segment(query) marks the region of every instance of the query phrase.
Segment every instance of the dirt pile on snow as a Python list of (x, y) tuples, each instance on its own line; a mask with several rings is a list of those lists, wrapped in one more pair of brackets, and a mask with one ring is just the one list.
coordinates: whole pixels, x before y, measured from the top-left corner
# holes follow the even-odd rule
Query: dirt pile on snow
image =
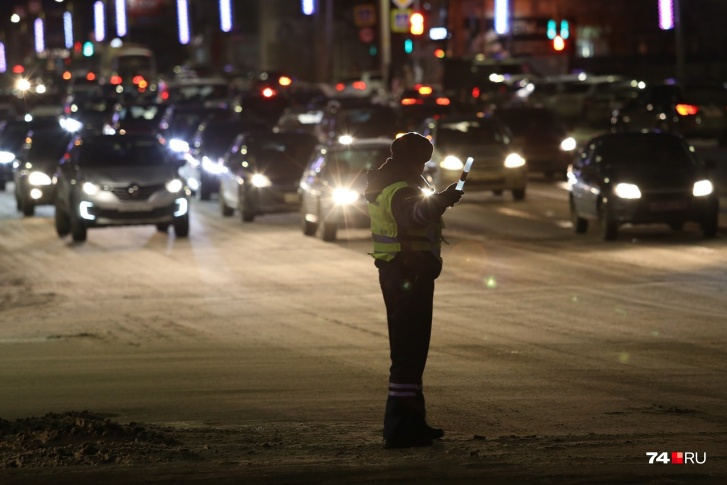
[(158, 463), (179, 460), (182, 455), (187, 459), (194, 457), (165, 431), (155, 427), (132, 422), (125, 426), (87, 411), (58, 414), (50, 413), (44, 416), (19, 419), (13, 422), (0, 419), (0, 468), (62, 467), (80, 465)]

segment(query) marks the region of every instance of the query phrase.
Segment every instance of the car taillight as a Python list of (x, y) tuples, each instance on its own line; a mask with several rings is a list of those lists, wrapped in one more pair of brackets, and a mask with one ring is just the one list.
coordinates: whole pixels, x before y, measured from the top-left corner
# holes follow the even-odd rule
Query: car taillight
[(677, 104), (676, 109), (677, 113), (682, 116), (692, 115), (696, 115), (699, 110), (698, 106), (693, 105), (689, 104)]
[(110, 79), (110, 83), (113, 85), (118, 85), (122, 83), (122, 78), (118, 75), (112, 75)]
[(429, 86), (420, 86), (418, 89), (419, 94), (426, 96), (427, 95), (431, 95), (433, 91), (433, 89)]
[(359, 90), (365, 90), (366, 88), (366, 83), (363, 81), (357, 81), (352, 83), (352, 85), (354, 89)]
[(404, 98), (401, 100), (401, 104), (404, 105), (413, 105), (417, 103), (417, 100), (413, 98)]
[(436, 104), (439, 105), (445, 106), (450, 105), (450, 101), (449, 98), (443, 97), (441, 97), (436, 99)]
[(474, 87), (472, 90), (472, 97), (475, 98), (479, 98), (480, 96), (480, 91), (479, 87)]
[(336, 90), (339, 91), (343, 91), (345, 89), (345, 85), (343, 83), (340, 83), (336, 84)]
[(262, 96), (266, 98), (270, 98), (274, 97), (277, 94), (275, 90), (269, 87), (265, 87), (261, 92)]

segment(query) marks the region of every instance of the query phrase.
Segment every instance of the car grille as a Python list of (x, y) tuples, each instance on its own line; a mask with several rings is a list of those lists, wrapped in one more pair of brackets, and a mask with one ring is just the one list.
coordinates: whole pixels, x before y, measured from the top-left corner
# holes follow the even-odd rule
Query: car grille
[(150, 198), (152, 194), (164, 188), (164, 185), (140, 186), (135, 184), (127, 187), (113, 187), (109, 189), (115, 196), (121, 200), (146, 200)]

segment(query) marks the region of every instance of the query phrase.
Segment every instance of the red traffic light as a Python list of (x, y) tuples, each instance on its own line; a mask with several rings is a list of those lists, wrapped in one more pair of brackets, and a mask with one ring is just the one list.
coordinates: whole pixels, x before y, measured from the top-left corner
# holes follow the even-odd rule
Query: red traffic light
[(410, 33), (413, 35), (422, 35), (424, 32), (424, 17), (420, 12), (416, 12), (411, 14), (410, 19)]

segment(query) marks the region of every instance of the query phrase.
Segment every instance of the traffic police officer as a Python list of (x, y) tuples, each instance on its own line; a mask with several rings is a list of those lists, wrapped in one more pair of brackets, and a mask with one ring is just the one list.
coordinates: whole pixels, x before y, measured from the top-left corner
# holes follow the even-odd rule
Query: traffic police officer
[(422, 378), (428, 354), (431, 333), (434, 281), (441, 272), (442, 213), (459, 201), (464, 193), (453, 184), (444, 191), (435, 194), (422, 175), (426, 164), (432, 156), (433, 146), (427, 138), (417, 133), (407, 133), (392, 142), (391, 155), (380, 168), (368, 171), (366, 195), (371, 221), (371, 228), (374, 248), (373, 253), (386, 308), (391, 358), (389, 389), (384, 421), (384, 447), (397, 448), (432, 445), (432, 440), (443, 437), (443, 430), (431, 427), (426, 422)]

